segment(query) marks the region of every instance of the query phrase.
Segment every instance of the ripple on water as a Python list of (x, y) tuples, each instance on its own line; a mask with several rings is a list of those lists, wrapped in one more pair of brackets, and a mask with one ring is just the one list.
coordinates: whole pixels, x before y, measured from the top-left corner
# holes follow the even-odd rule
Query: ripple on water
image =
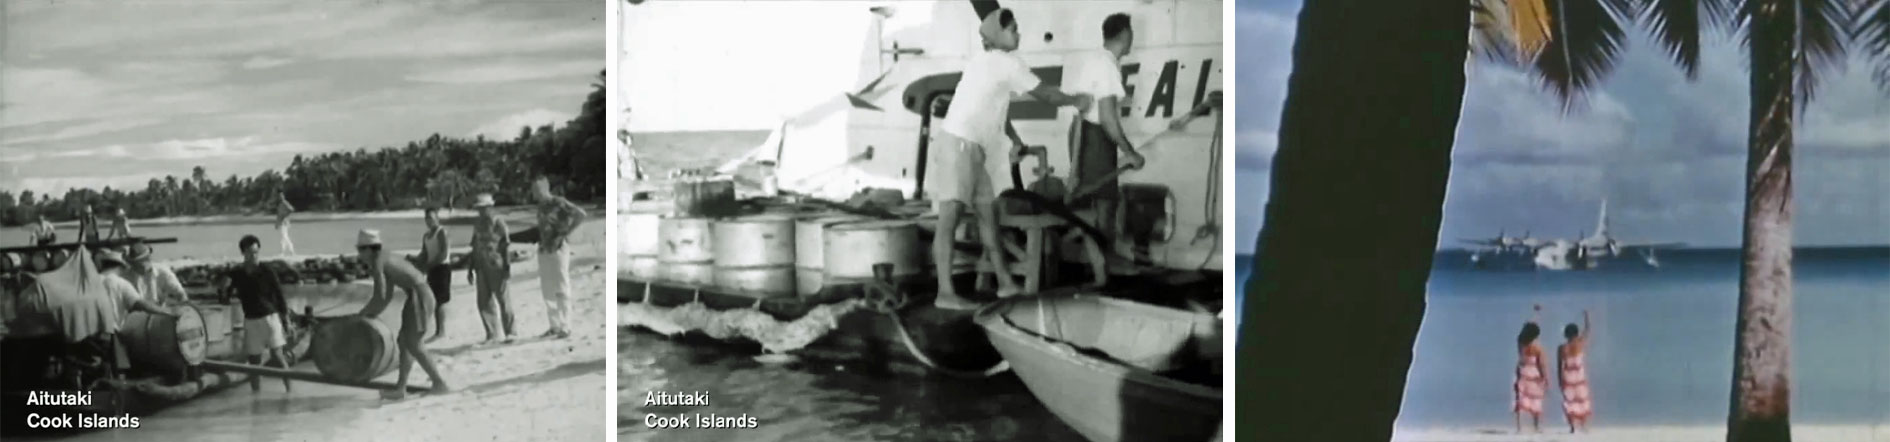
[[(1006, 374), (982, 380), (923, 378), (850, 370), (823, 363), (764, 364), (752, 360), (753, 355), (722, 347), (684, 345), (660, 336), (625, 329), (619, 332), (619, 436), (623, 441), (720, 441), (737, 437), (751, 441), (987, 441), (1020, 440), (1056, 442), (1084, 442), (1083, 438), (1046, 410), (1014, 375)], [(685, 429), (680, 431), (647, 429), (643, 419), (651, 413), (711, 413), (738, 416), (745, 413), (758, 419), (760, 428), (750, 430)], [(644, 407), (642, 402), (650, 391), (708, 391), (711, 405), (703, 407)]]

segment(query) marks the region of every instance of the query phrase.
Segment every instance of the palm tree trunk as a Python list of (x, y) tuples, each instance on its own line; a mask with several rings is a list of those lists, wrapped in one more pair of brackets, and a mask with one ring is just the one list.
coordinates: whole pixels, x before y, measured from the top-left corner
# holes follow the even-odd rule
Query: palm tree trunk
[(1287, 94), (1271, 176), (1272, 186), (1242, 314), (1237, 367), (1242, 384), (1236, 399), (1243, 405), (1238, 434), (1257, 440), (1388, 440), (1399, 408), (1425, 304), (1425, 289), (1435, 251), (1450, 168), (1450, 155), (1462, 106), (1470, 13), (1464, 0), (1326, 0), (1306, 2), (1300, 15)]
[(1792, 325), (1792, 241), (1791, 168), (1794, 67), (1797, 11), (1792, 1), (1770, 0), (1756, 5), (1751, 22), (1751, 48), (1750, 109), (1746, 195), (1735, 356), (1727, 441), (1790, 441), (1790, 333)]

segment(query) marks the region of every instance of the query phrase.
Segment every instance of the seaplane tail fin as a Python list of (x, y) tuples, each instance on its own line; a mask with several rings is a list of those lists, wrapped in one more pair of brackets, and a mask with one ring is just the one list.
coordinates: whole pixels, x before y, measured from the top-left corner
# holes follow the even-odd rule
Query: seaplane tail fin
[(1608, 229), (1609, 219), (1607, 209), (1607, 201), (1604, 197), (1601, 202), (1600, 209), (1594, 235), (1598, 238), (1607, 238), (1609, 234)]

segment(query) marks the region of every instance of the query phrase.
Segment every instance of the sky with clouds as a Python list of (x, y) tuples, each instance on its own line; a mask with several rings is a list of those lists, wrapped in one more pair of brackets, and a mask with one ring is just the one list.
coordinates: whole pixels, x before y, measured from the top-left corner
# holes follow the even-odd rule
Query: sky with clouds
[(62, 193), (69, 187), (143, 188), (147, 179), (169, 175), (187, 177), (199, 165), (215, 180), (286, 167), (294, 155), (401, 145), (432, 135), (514, 138), (522, 125), (561, 124), (575, 116), (605, 62), (604, 6), (592, 0), (491, 2), (89, 2), (9, 2), (0, 67), (0, 190)]
[(802, 113), (856, 87), (861, 49), (870, 27), (868, 7), (873, 3), (846, 1), (649, 2), (624, 9), (626, 24), (622, 39), (617, 92), (633, 110), (625, 128), (634, 132), (740, 130), (768, 130), (778, 126), (785, 117)]
[[(1573, 237), (1593, 227), (1600, 200), (1607, 197), (1613, 236), (1624, 241), (1681, 241), (1704, 247), (1736, 247), (1740, 242), (1747, 100), (1744, 55), (1736, 40), (1718, 34), (1706, 43), (1699, 78), (1689, 82), (1638, 25), (1628, 28), (1629, 42), (1614, 73), (1584, 100), (1583, 107), (1563, 117), (1557, 99), (1524, 73), (1479, 60), (1471, 64), (1439, 246), (1456, 247), (1459, 238), (1489, 238), (1505, 228), (1511, 236), (1529, 231), (1537, 237)], [(1844, 70), (1825, 73), (1817, 98), (1799, 120), (1794, 163), (1796, 242), (1802, 245), (1890, 244), (1890, 94), (1882, 93), (1870, 79), (1868, 58), (1853, 54)], [(1237, 0), (1237, 14), (1237, 233), (1241, 252), (1250, 254), (1260, 227), (1290, 65), (1299, 5), (1295, 0)]]

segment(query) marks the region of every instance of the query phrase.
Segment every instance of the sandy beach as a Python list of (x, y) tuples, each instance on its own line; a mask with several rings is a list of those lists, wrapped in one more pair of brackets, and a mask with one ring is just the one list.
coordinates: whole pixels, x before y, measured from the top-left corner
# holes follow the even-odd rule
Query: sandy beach
[[(273, 223), (276, 218), (273, 214), (258, 211), (249, 213), (200, 216), (185, 216), (129, 219), (131, 227), (150, 226), (234, 224), (253, 223)], [(419, 219), (424, 217), (424, 209), (366, 212), (296, 212), (291, 218), (291, 223), (342, 220), (378, 220)], [(440, 211), (442, 218), (449, 218), (477, 216), (477, 210), (447, 208)], [(101, 212), (97, 214), (101, 229), (107, 229), (111, 225), (110, 214)], [(56, 228), (70, 230), (78, 225), (77, 221), (64, 221), (52, 223)], [(529, 210), (530, 206), (499, 207), (500, 213), (507, 213), (523, 210)]]
[[(536, 259), (515, 263), (510, 289), (520, 341), (498, 346), (477, 345), (485, 337), (476, 306), (476, 294), (462, 272), (455, 273), (446, 337), (428, 346), (441, 370), (458, 392), (439, 396), (415, 396), (398, 402), (379, 399), (379, 391), (297, 382), (293, 393), (284, 393), (278, 380), (265, 379), (260, 394), (238, 386), (143, 417), (142, 428), (87, 434), (73, 440), (116, 440), (129, 437), (139, 440), (380, 440), (396, 435), (399, 440), (509, 441), (520, 440), (600, 440), (606, 435), (605, 390), (606, 333), (604, 307), (604, 222), (593, 216), (572, 237), (571, 338), (560, 340), (536, 339), (547, 327)], [(409, 383), (427, 386), (428, 377), (416, 365)], [(399, 310), (396, 306), (382, 316), (386, 320), (397, 318)], [(397, 375), (392, 371), (378, 380), (392, 382)], [(296, 369), (313, 372), (313, 365), (305, 362)], [(360, 308), (356, 304), (340, 309), (348, 312)]]
[[(1399, 442), (1555, 442), (1559, 441), (1686, 442), (1724, 442), (1726, 435), (1726, 426), (1640, 426), (1618, 427), (1595, 426), (1586, 434), (1568, 434), (1565, 426), (1552, 428), (1548, 422), (1544, 422), (1544, 434), (1516, 434), (1509, 428), (1399, 430), (1392, 440)], [(1890, 441), (1890, 427), (1861, 425), (1814, 425), (1798, 424), (1793, 426), (1794, 440), (1817, 441), (1839, 441), (1862, 442)]]

